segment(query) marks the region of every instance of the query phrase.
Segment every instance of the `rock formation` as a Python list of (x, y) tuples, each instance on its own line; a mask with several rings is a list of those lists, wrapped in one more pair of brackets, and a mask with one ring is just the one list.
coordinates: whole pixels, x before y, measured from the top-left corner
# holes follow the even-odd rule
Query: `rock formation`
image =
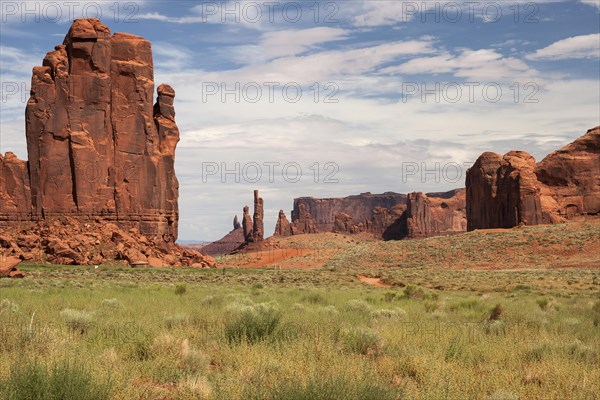
[(406, 211), (406, 236), (410, 238), (419, 238), (462, 233), (466, 231), (467, 225), (465, 210), (466, 193), (464, 189), (453, 191), (453, 196), (439, 197), (430, 197), (427, 195), (419, 192), (409, 194)]
[(253, 237), (253, 242), (257, 243), (262, 241), (264, 238), (264, 210), (263, 199), (259, 197), (259, 191), (254, 189), (254, 204), (253, 227), (252, 235)]
[(536, 173), (538, 180), (550, 190), (543, 187), (541, 200), (544, 208), (549, 212), (565, 218), (570, 218), (578, 214), (600, 214), (600, 126), (587, 130), (587, 133), (569, 144), (545, 157), (537, 166)]
[(303, 205), (306, 210), (308, 210), (317, 230), (321, 232), (332, 232), (334, 229), (336, 213), (345, 213), (351, 216), (353, 220), (361, 222), (373, 219), (373, 210), (378, 207), (390, 208), (398, 204), (406, 204), (406, 194), (401, 194), (388, 192), (383, 194), (377, 194), (365, 193), (358, 195), (349, 196), (342, 198), (318, 198), (304, 197), (294, 199), (292, 215), (292, 223), (300, 218), (300, 206)]
[(73, 22), (62, 44), (46, 54), (41, 66), (33, 68), (31, 95), (26, 107), (26, 128), (28, 163), (18, 160), (10, 152), (0, 159), (2, 181), (0, 196), (0, 224), (10, 227), (13, 221), (46, 221), (67, 217), (76, 224), (93, 222), (97, 220), (112, 222), (122, 229), (134, 229), (166, 252), (175, 250), (178, 228), (178, 183), (174, 170), (174, 155), (179, 136), (173, 104), (175, 91), (165, 83), (157, 88), (157, 102), (153, 105), (154, 78), (151, 44), (142, 37), (124, 33), (111, 34), (108, 28), (96, 19), (78, 19)]
[(254, 189), (254, 211), (252, 218), (249, 213), (249, 208), (246, 204), (243, 209), (243, 217), (242, 224), (245, 243), (258, 243), (264, 241), (264, 208), (263, 199), (259, 197), (259, 191)]
[(249, 208), (246, 204), (243, 209), (243, 217), (242, 222), (244, 239), (246, 243), (250, 243), (253, 242), (254, 238), (253, 231), (253, 223), (249, 213)]
[(336, 199), (325, 199), (303, 198), (295, 199), (293, 216), (299, 215), (292, 223), (293, 234), (308, 233), (304, 227), (318, 226), (331, 227), (327, 231), (353, 234), (365, 232), (386, 240), (410, 237), (425, 237), (466, 232), (465, 201), (465, 189), (439, 193), (414, 193), (409, 195), (393, 193), (386, 193), (379, 195), (368, 193)]
[(533, 156), (521, 151), (511, 151), (503, 156), (489, 152), (483, 153), (468, 171), (466, 179), (466, 198), (468, 230), (494, 228), (510, 228), (520, 224), (531, 225), (560, 222), (577, 215), (594, 214), (600, 213), (600, 127), (596, 127), (572, 143), (549, 155), (537, 165)]
[(293, 235), (304, 234), (308, 234), (317, 233), (316, 225), (309, 211), (304, 203), (299, 203), (297, 211), (294, 211), (296, 218), (291, 225), (291, 231)]
[(13, 257), (0, 256), (0, 278), (22, 278), (26, 276), (16, 267), (21, 261), (19, 258)]
[(233, 225), (233, 230), (240, 229), (241, 227), (241, 225), (238, 219), (237, 215), (234, 216)]
[(287, 237), (292, 235), (291, 226), (283, 210), (280, 210), (279, 213), (278, 218), (275, 229), (274, 236)]

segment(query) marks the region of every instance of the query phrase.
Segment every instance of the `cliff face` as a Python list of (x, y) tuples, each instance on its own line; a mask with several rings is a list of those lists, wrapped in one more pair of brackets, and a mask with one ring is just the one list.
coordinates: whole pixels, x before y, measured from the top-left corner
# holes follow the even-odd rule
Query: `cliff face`
[(32, 211), (36, 219), (42, 219), (59, 215), (88, 219), (99, 217), (117, 222), (123, 227), (137, 227), (143, 235), (159, 237), (166, 242), (173, 242), (177, 237), (178, 207), (178, 184), (174, 171), (174, 155), (179, 134), (174, 118), (175, 114), (173, 106), (174, 90), (167, 85), (159, 85), (157, 101), (153, 106), (154, 83), (151, 45), (146, 39), (121, 32), (111, 36), (109, 29), (96, 19), (83, 19), (74, 21), (63, 43), (47, 54), (42, 65), (33, 69), (31, 96), (26, 106), (26, 127)]
[[(13, 221), (40, 223), (67, 218), (70, 224), (114, 223), (117, 229), (133, 230), (165, 253), (182, 251), (175, 243), (178, 230), (178, 183), (174, 169), (175, 148), (180, 138), (173, 105), (175, 92), (169, 85), (158, 86), (156, 103), (153, 104), (154, 82), (151, 43), (141, 37), (124, 33), (111, 34), (108, 28), (96, 19), (80, 19), (73, 22), (62, 44), (46, 54), (41, 66), (33, 67), (30, 99), (26, 107), (26, 130), (28, 162), (20, 161), (11, 152), (0, 158), (0, 227), (7, 232), (16, 227)], [(71, 258), (75, 262), (97, 262), (99, 258), (93, 255)], [(143, 246), (133, 238), (127, 243), (139, 251)], [(193, 262), (202, 258), (197, 253), (182, 257)], [(134, 258), (138, 261), (145, 261), (138, 253)], [(170, 260), (169, 265), (181, 263)]]
[(596, 214), (600, 213), (600, 127), (596, 127), (572, 143), (552, 153), (537, 164), (532, 156), (523, 151), (512, 151), (503, 156), (493, 153), (483, 153), (468, 171), (466, 176), (468, 230), (494, 228), (509, 228), (521, 224), (531, 225), (560, 222), (577, 215)]
[(332, 198), (322, 199), (306, 197), (294, 199), (294, 204), (292, 214), (292, 223), (300, 218), (300, 207), (302, 204), (309, 213), (314, 222), (316, 230), (320, 232), (330, 232), (334, 230), (336, 214), (345, 213), (352, 217), (354, 221), (362, 222), (373, 219), (373, 210), (378, 207), (386, 208), (390, 208), (397, 204), (405, 204), (407, 196), (405, 194), (389, 193), (379, 194), (363, 193), (364, 194), (350, 196), (342, 198)]
[[(460, 233), (466, 231), (465, 201), (465, 190), (461, 189), (443, 193), (431, 193), (427, 195), (422, 193), (412, 193), (408, 195), (392, 193), (373, 195), (369, 193), (341, 198), (324, 199), (304, 198), (295, 199), (293, 214), (295, 218), (292, 223), (293, 227), (307, 225), (302, 221), (313, 220), (316, 227), (325, 227), (326, 231), (349, 233), (360, 233), (365, 232), (384, 239), (401, 239), (406, 237), (413, 238)], [(295, 217), (303, 214), (303, 218)]]

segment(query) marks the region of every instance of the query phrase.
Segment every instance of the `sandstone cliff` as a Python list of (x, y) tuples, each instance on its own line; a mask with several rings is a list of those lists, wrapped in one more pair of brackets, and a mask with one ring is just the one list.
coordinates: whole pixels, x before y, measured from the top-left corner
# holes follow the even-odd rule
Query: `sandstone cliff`
[(179, 139), (173, 104), (175, 92), (169, 85), (158, 86), (156, 103), (153, 104), (154, 82), (151, 43), (141, 37), (124, 33), (111, 34), (108, 28), (96, 19), (78, 19), (73, 22), (62, 44), (46, 54), (41, 66), (33, 68), (31, 96), (25, 109), (28, 163), (19, 160), (10, 153), (0, 159), (0, 225), (9, 230), (14, 221), (46, 221), (67, 217), (76, 224), (100, 221), (112, 222), (122, 229), (134, 229), (166, 252), (175, 250), (178, 228), (178, 183), (174, 169), (175, 149)]
[(468, 230), (494, 228), (509, 228), (520, 224), (531, 225), (560, 222), (578, 215), (600, 214), (600, 126), (590, 130), (572, 143), (550, 154), (537, 164), (532, 156), (523, 151), (512, 151), (502, 156), (495, 153), (484, 152), (468, 171), (466, 177)]

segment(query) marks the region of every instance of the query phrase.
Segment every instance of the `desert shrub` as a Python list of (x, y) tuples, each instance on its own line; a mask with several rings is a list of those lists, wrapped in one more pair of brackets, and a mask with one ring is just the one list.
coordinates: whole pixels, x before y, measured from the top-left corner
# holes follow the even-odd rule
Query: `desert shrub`
[(484, 332), (489, 335), (502, 335), (506, 334), (507, 327), (505, 322), (501, 320), (490, 320), (485, 322), (484, 323)]
[(465, 351), (465, 345), (463, 341), (459, 338), (451, 339), (448, 347), (445, 353), (445, 360), (448, 361), (460, 359), (463, 355)]
[(190, 371), (202, 371), (209, 367), (210, 362), (210, 358), (202, 352), (198, 350), (192, 348), (189, 343), (188, 339), (184, 339), (181, 344), (180, 359), (180, 368)]
[(188, 318), (186, 315), (182, 314), (176, 314), (174, 315), (168, 316), (165, 320), (165, 325), (168, 329), (172, 329), (183, 326), (188, 322)]
[(175, 294), (178, 295), (183, 295), (187, 292), (187, 288), (186, 285), (182, 284), (177, 284), (175, 287)]
[(202, 299), (201, 304), (208, 305), (219, 305), (223, 303), (224, 299), (222, 295), (209, 295)]
[(331, 377), (325, 375), (317, 377), (311, 377), (305, 382), (298, 379), (289, 379), (278, 383), (269, 387), (256, 385), (248, 388), (242, 397), (248, 399), (294, 400), (342, 400), (351, 399), (374, 400), (388, 400), (402, 398), (400, 391), (386, 386), (380, 385), (370, 380), (353, 379), (352, 377)]
[(250, 306), (248, 305), (234, 305), (227, 309), (234, 315), (231, 319), (227, 321), (224, 328), (226, 337), (229, 342), (239, 342), (246, 340), (250, 343), (254, 343), (267, 338), (273, 334), (281, 319), (282, 313), (277, 306), (271, 303), (261, 303)]
[(524, 360), (528, 362), (539, 362), (546, 358), (550, 354), (552, 353), (552, 347), (547, 343), (542, 343), (534, 346), (528, 349), (523, 355)]
[(370, 315), (372, 318), (379, 319), (385, 319), (400, 318), (406, 316), (406, 312), (403, 310), (398, 308), (396, 309), (380, 309), (372, 311), (371, 311)]
[(322, 308), (321, 311), (322, 312), (328, 315), (333, 316), (339, 314), (339, 312), (336, 308), (336, 307), (332, 305), (329, 305)]
[(352, 299), (351, 301), (350, 299), (346, 305), (346, 308), (351, 311), (360, 312), (366, 312), (370, 311), (371, 307), (365, 300), (359, 299)]
[(410, 284), (405, 287), (403, 294), (403, 297), (409, 299), (423, 299), (425, 296), (425, 291), (423, 288)]
[(16, 313), (20, 310), (17, 304), (5, 298), (0, 301), (0, 316), (3, 312), (7, 312)]
[(48, 368), (36, 361), (17, 362), (12, 366), (8, 378), (0, 387), (4, 387), (2, 399), (10, 400), (38, 400), (54, 399), (102, 400), (111, 398), (112, 386), (110, 380), (103, 380), (94, 375), (90, 370), (77, 364), (65, 360), (54, 363)]
[(61, 311), (60, 315), (65, 321), (67, 325), (72, 331), (77, 332), (81, 334), (85, 334), (91, 327), (94, 323), (94, 315), (85, 311), (72, 309), (67, 308)]
[(471, 299), (467, 299), (463, 300), (450, 304), (448, 308), (452, 311), (465, 310), (477, 310), (481, 308), (482, 304), (478, 299), (474, 298), (469, 298)]
[(101, 303), (101, 307), (108, 308), (117, 308), (121, 305), (120, 304), (117, 298), (112, 298), (110, 299), (104, 299)]
[(429, 313), (434, 311), (440, 308), (440, 304), (438, 302), (429, 300), (423, 303), (425, 310), (425, 311)]
[(395, 292), (390, 291), (385, 293), (384, 294), (383, 300), (386, 302), (392, 302), (398, 300), (400, 296)]
[(574, 341), (566, 346), (567, 354), (573, 359), (584, 362), (595, 363), (598, 358), (597, 352), (591, 347), (586, 345), (578, 340)]
[(381, 351), (383, 343), (379, 333), (369, 328), (363, 327), (353, 327), (341, 330), (339, 338), (343, 348), (347, 351), (359, 354), (368, 355), (377, 355)]
[(500, 319), (505, 313), (505, 311), (504, 307), (500, 304), (496, 304), (492, 309), (489, 315), (488, 320), (492, 321), (496, 321)]
[(253, 284), (251, 288), (254, 290), (259, 290), (264, 289), (264, 285), (260, 283), (257, 283)]

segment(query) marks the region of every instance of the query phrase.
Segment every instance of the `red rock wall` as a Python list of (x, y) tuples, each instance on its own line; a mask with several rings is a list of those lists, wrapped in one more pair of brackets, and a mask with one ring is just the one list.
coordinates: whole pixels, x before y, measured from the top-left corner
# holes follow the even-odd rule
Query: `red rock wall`
[(169, 85), (158, 86), (157, 103), (153, 104), (154, 81), (151, 44), (142, 37), (123, 33), (110, 34), (109, 29), (96, 19), (75, 20), (62, 44), (46, 54), (42, 65), (33, 69), (31, 96), (26, 106), (26, 130), (29, 165), (30, 200), (26, 203), (26, 195), (14, 193), (14, 184), (2, 184), (13, 192), (3, 190), (0, 220), (6, 219), (12, 203), (32, 204), (33, 219), (44, 219), (60, 216), (68, 216), (83, 220), (103, 219), (113, 221), (126, 228), (136, 228), (147, 237), (171, 243), (177, 239), (178, 207), (178, 184), (174, 170), (174, 153), (179, 137), (173, 105), (174, 91)]
[(532, 156), (523, 151), (512, 151), (503, 156), (493, 153), (483, 153), (468, 171), (466, 176), (468, 230), (495, 228), (509, 228), (520, 224), (531, 225), (560, 222), (578, 215), (596, 214), (600, 213), (600, 127), (595, 127), (572, 143), (552, 153), (537, 164)]

